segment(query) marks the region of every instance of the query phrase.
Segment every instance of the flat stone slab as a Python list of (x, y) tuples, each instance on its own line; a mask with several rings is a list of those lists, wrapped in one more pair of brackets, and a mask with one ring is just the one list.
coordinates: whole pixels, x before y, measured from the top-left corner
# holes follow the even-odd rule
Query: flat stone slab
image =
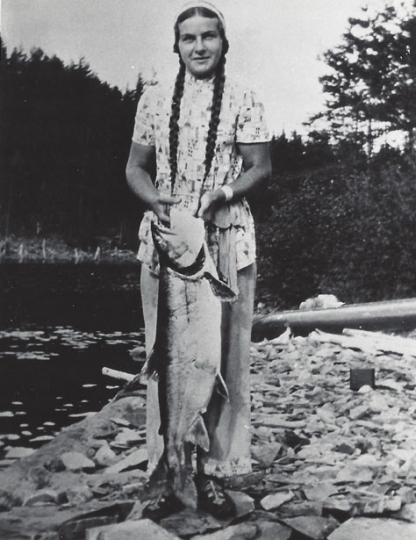
[(416, 540), (416, 524), (399, 521), (395, 520), (378, 518), (379, 519), (365, 518), (354, 518), (347, 521), (332, 533), (327, 540), (350, 540), (354, 539), (365, 540)]
[(149, 519), (142, 519), (144, 520), (132, 521), (128, 521), (118, 524), (94, 528), (87, 531), (86, 534), (86, 540), (137, 540), (141, 538), (145, 539), (160, 540), (179, 540), (179, 537), (167, 531)]

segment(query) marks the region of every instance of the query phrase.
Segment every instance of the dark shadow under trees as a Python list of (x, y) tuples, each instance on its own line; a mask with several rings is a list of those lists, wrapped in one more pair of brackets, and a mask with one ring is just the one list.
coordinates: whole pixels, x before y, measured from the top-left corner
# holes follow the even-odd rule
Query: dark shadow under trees
[(93, 243), (98, 236), (112, 236), (115, 242), (127, 243), (140, 218), (138, 206), (128, 192), (124, 174), (130, 143), (136, 106), (141, 90), (122, 92), (116, 87), (111, 87), (97, 78), (83, 59), (66, 67), (58, 57), (48, 57), (39, 49), (32, 50), (29, 57), (16, 49), (8, 56), (2, 43), (1, 86), (1, 105), (2, 137), (1, 142), (2, 164), (0, 229), (2, 237), (14, 234), (30, 236), (58, 235), (80, 245)]

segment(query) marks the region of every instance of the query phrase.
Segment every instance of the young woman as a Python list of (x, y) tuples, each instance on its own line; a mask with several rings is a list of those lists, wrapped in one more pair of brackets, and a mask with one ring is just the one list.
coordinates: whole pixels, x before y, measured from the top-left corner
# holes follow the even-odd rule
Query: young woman
[[(205, 220), (208, 247), (217, 267), (220, 278), (239, 294), (236, 302), (223, 305), (222, 332), (222, 355), (223, 375), (229, 394), (228, 402), (215, 393), (205, 417), (211, 446), (208, 452), (198, 454), (197, 486), (200, 507), (219, 517), (224, 517), (230, 510), (230, 504), (221, 487), (221, 479), (250, 472), (250, 340), (256, 273), (254, 223), (245, 195), (264, 187), (271, 171), (268, 147), (268, 135), (262, 106), (252, 92), (229, 79), (225, 74), (226, 54), (229, 46), (223, 14), (210, 2), (196, 1), (185, 4), (178, 14), (174, 26), (175, 38), (174, 51), (179, 55), (179, 71), (175, 82), (169, 89), (159, 84), (146, 89), (139, 103), (126, 173), (129, 186), (147, 208), (139, 232), (140, 244), (138, 257), (142, 264), (141, 277), (141, 291), (145, 322), (146, 348), (149, 353), (155, 339), (158, 290), (158, 259), (151, 235), (150, 224), (153, 218), (169, 223), (169, 209), (173, 205)], [(160, 418), (156, 384), (149, 381), (147, 409), (147, 440), (150, 471), (155, 467), (163, 450), (163, 444), (158, 433)], [(148, 508), (148, 516), (160, 516), (176, 507), (167, 492)], [(154, 184), (150, 172), (155, 159), (157, 172)]]

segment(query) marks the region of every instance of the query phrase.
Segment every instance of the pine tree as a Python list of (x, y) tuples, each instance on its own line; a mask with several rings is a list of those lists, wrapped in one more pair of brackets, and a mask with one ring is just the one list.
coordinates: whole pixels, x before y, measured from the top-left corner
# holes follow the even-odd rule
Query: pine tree
[(324, 118), (331, 134), (337, 140), (347, 140), (359, 146), (366, 145), (368, 155), (372, 152), (374, 140), (384, 133), (396, 130), (403, 130), (407, 135), (409, 144), (413, 144), (416, 120), (416, 6), (400, 12), (394, 6), (386, 6), (383, 11), (371, 15), (367, 8), (363, 9), (361, 18), (349, 18), (350, 29), (344, 34), (342, 43), (333, 50), (329, 50), (324, 53), (324, 59), (329, 69), (329, 73), (320, 79), (324, 93), (329, 96), (325, 104), (326, 110), (312, 119), (312, 123)]

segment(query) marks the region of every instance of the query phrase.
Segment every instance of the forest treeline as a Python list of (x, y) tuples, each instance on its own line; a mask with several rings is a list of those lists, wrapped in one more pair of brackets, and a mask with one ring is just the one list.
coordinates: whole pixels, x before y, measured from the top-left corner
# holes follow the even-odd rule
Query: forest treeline
[[(327, 100), (322, 112), (307, 121), (308, 136), (281, 133), (272, 140), (270, 148), (273, 165), (273, 176), (268, 189), (250, 199), (257, 226), (260, 282), (269, 286), (279, 307), (288, 308), (317, 293), (335, 293), (346, 303), (416, 296), (416, 161), (415, 148), (416, 116), (416, 6), (404, 13), (389, 6), (374, 14), (363, 9), (361, 18), (350, 19), (350, 25), (339, 46), (323, 55), (328, 71), (320, 80)], [(138, 226), (143, 210), (127, 189), (125, 171), (137, 103), (145, 86), (140, 77), (136, 89), (123, 92), (99, 80), (85, 60), (68, 65), (36, 48), (27, 55), (19, 50), (7, 51), (7, 44), (1, 43), (1, 163), (0, 234), (3, 241), (16, 236), (64, 239), (71, 246), (93, 249), (105, 242), (121, 248), (136, 249)], [(387, 144), (393, 134), (403, 142), (397, 149)]]
[(123, 92), (99, 80), (85, 60), (66, 66), (57, 56), (49, 57), (39, 48), (32, 50), (28, 56), (18, 49), (9, 54), (3, 41), (1, 47), (1, 114), (2, 128), (1, 149), (2, 157), (0, 230), (3, 237), (13, 235), (40, 236), (59, 235), (72, 243), (84, 246), (98, 243), (100, 237), (113, 237), (119, 243), (129, 242), (129, 231), (133, 231), (140, 219), (140, 210), (128, 191), (124, 172), (129, 150), (137, 102), (142, 90), (140, 81), (135, 90)]

